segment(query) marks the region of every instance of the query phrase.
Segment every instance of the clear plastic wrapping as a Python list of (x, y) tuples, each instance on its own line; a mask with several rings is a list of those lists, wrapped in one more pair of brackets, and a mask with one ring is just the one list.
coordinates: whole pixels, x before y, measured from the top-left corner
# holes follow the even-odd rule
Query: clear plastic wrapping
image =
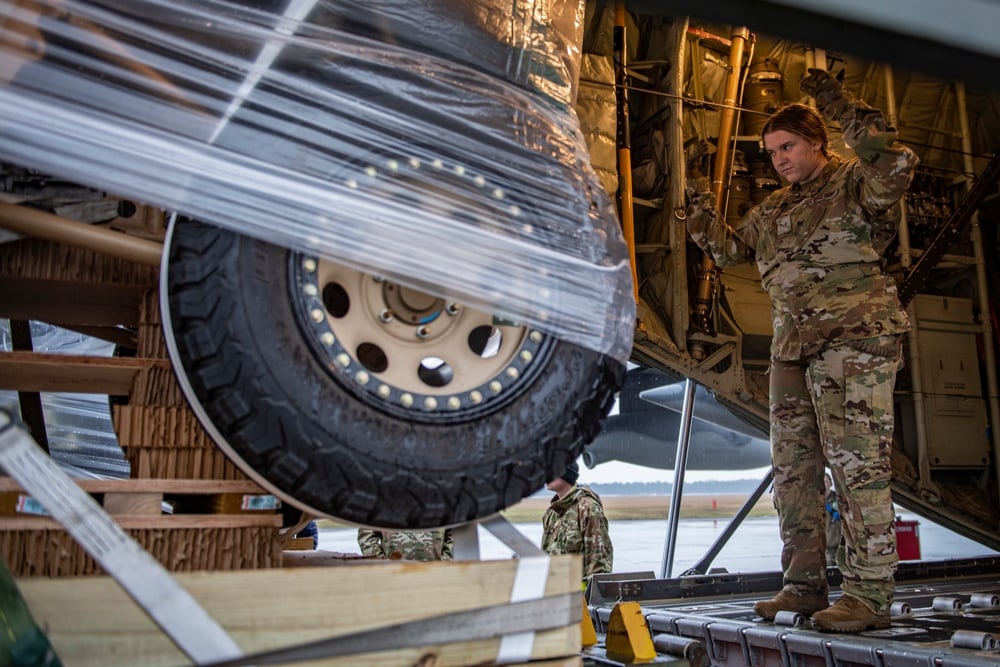
[[(114, 478), (129, 478), (130, 467), (124, 456), (113, 427), (108, 395), (64, 393), (41, 393), (41, 402), (49, 448), (53, 459), (73, 477)], [(32, 349), (37, 352), (99, 356), (112, 356), (113, 345), (104, 341), (41, 322), (31, 321)], [(0, 405), (16, 415), (20, 414), (19, 397), (16, 391), (0, 390)], [(8, 319), (0, 319), (0, 352), (13, 350), (13, 346)]]
[(378, 2), (359, 5), (331, 0), (299, 0), (237, 4), (211, 1), (84, 2), (8, 2), (0, 12), (0, 152), (3, 158), (149, 203), (302, 252), (314, 254), (517, 321), (625, 361), (630, 354), (635, 312), (628, 255), (612, 203), (593, 171), (573, 107), (584, 8), (575, 2)]

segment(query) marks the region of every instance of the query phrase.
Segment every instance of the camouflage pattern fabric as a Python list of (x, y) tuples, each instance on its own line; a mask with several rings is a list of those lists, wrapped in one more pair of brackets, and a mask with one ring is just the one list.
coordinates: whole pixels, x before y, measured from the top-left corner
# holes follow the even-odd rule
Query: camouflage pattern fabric
[(609, 533), (608, 522), (599, 496), (586, 485), (576, 485), (562, 499), (555, 495), (542, 518), (543, 532), (541, 546), (544, 551), (551, 555), (578, 553), (582, 555), (584, 579), (593, 574), (612, 572), (613, 548)]
[(887, 125), (881, 113), (844, 91), (835, 82), (825, 81), (820, 99), (824, 116), (840, 123), (846, 144), (854, 149), (857, 157), (844, 161), (834, 155), (815, 180), (781, 188), (748, 212), (734, 230), (718, 217), (713, 193), (693, 193), (686, 224), (693, 240), (722, 266), (755, 260), (771, 301), (774, 334), (771, 349), (770, 415), (774, 493), (783, 544), (782, 560), (785, 588), (799, 594), (826, 593), (825, 550), (824, 464), (831, 469), (839, 504), (845, 546), (838, 550), (837, 563), (843, 577), (842, 590), (864, 601), (874, 612), (885, 611), (891, 603), (897, 559), (890, 489), (893, 412), (892, 392), (900, 357), (901, 336), (910, 326), (898, 299), (894, 282), (882, 272), (882, 258), (899, 218), (899, 201), (911, 180), (918, 158), (907, 148), (895, 144), (896, 131)]
[[(886, 611), (892, 603), (894, 573), (898, 562), (890, 490), (892, 433), (894, 422), (892, 388), (899, 361), (901, 341), (886, 336), (863, 345), (846, 344), (832, 347), (806, 362), (774, 361), (771, 370), (771, 435), (775, 501), (783, 543), (782, 559), (785, 587), (799, 594), (824, 593), (828, 590), (825, 574), (827, 541), (824, 489), (824, 466), (830, 467), (838, 500), (844, 543), (837, 551), (836, 563), (843, 576), (842, 590), (864, 600), (875, 611)], [(894, 357), (880, 356), (857, 348), (880, 350), (896, 348)]]
[(826, 117), (840, 121), (845, 140), (859, 156), (846, 161), (834, 156), (815, 180), (779, 189), (747, 213), (734, 230), (719, 218), (713, 192), (694, 193), (687, 214), (687, 228), (693, 240), (722, 266), (756, 260), (764, 289), (768, 292), (772, 306), (773, 334), (771, 351), (772, 359), (794, 360), (819, 352), (828, 342), (863, 339), (907, 331), (909, 324), (906, 312), (900, 307), (894, 282), (881, 271), (882, 254), (895, 232), (899, 217), (899, 201), (908, 186), (918, 159), (910, 149), (894, 144), (895, 130), (886, 126), (881, 113), (844, 91), (840, 98), (823, 108)]
[(376, 558), (414, 560), (418, 561), (449, 560), (453, 558), (453, 539), (451, 529), (444, 529), (425, 531), (386, 531), (366, 529), (358, 529), (358, 543), (363, 555)]

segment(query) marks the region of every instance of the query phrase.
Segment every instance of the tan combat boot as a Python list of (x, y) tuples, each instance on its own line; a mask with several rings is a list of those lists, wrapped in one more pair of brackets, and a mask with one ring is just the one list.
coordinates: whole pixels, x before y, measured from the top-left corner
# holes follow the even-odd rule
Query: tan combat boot
[(778, 611), (789, 611), (809, 616), (819, 610), (825, 609), (829, 606), (828, 595), (819, 593), (800, 595), (787, 590), (783, 590), (771, 599), (757, 602), (754, 606), (754, 612), (766, 620), (773, 621)]
[(858, 632), (869, 629), (888, 628), (891, 623), (888, 612), (878, 613), (873, 611), (859, 598), (845, 594), (830, 607), (821, 611), (816, 612), (812, 617), (812, 626), (820, 630), (834, 632)]

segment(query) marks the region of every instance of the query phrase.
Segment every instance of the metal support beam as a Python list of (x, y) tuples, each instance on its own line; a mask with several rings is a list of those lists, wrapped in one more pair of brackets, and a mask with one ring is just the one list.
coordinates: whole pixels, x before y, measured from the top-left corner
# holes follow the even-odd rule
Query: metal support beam
[(660, 574), (661, 579), (671, 577), (680, 513), (680, 508), (683, 489), (683, 484), (687, 463), (696, 384), (692, 378), (686, 378), (684, 401), (681, 415), (675, 464), (675, 475), (671, 495), (671, 503), (668, 518), (668, 528)]
[(758, 486), (749, 496), (722, 533), (710, 547), (701, 560), (684, 572), (682, 576), (694, 574), (705, 574), (711, 564), (733, 535), (773, 481), (773, 471), (769, 469)]

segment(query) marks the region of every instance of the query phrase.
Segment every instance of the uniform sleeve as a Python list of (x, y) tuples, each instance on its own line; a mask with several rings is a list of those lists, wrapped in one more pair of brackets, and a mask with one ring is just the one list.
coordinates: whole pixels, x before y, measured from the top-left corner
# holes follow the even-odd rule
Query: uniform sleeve
[(734, 230), (722, 219), (717, 209), (716, 195), (709, 191), (696, 192), (689, 188), (690, 203), (687, 209), (686, 218), (687, 229), (693, 241), (703, 250), (711, 255), (718, 265), (727, 266), (745, 263), (753, 260), (758, 231), (754, 216), (758, 213), (756, 207), (750, 210), (741, 221), (738, 230)]
[(579, 517), (581, 533), (583, 538), (583, 547), (584, 577), (596, 574), (612, 572), (613, 563), (613, 547), (610, 537), (607, 519), (601, 505), (594, 500), (581, 503)]
[(363, 555), (371, 557), (382, 557), (382, 537), (380, 531), (365, 529), (358, 529), (358, 543)]
[(454, 542), (452, 529), (448, 528), (444, 530), (442, 550), (442, 560), (453, 560)]
[(547, 508), (542, 517), (542, 528), (541, 549), (547, 553), (552, 554), (554, 550), (552, 545), (553, 541), (553, 524), (555, 519), (555, 515), (551, 510)]
[(912, 150), (896, 141), (897, 129), (888, 125), (882, 112), (857, 98), (849, 91), (841, 89), (837, 95), (822, 106), (821, 111), (827, 119), (835, 121), (840, 125), (846, 145), (854, 150), (859, 159), (856, 178), (859, 201), (868, 212), (886, 211), (898, 202), (910, 184), (914, 170), (919, 160)]

